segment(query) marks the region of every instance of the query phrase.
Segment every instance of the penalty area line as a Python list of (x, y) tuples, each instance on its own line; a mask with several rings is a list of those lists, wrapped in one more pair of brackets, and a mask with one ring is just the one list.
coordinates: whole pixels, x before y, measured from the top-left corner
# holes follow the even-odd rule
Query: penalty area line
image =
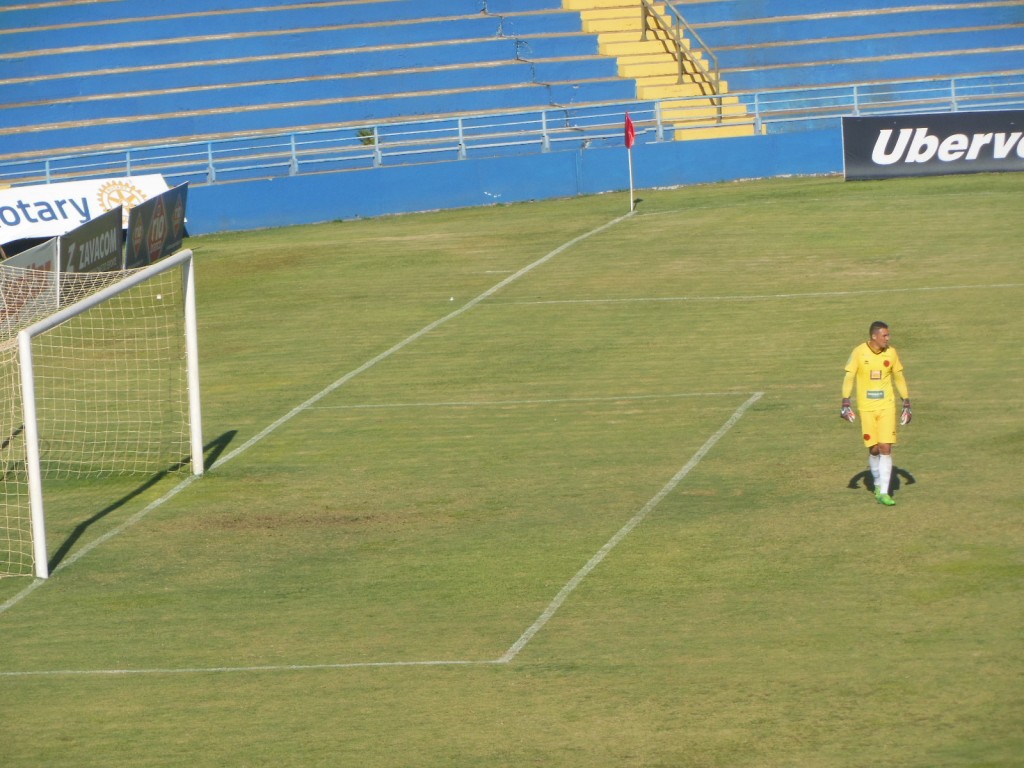
[[(584, 240), (601, 233), (634, 216), (636, 212), (630, 212), (570, 240), (559, 246), (542, 257), (513, 273), (461, 307), (426, 326), (335, 381), (269, 425), (245, 442), (216, 461), (208, 470), (214, 470), (232, 460), (263, 440), (279, 428), (307, 410), (349, 381), (451, 320), (455, 319), (517, 280)], [(105, 535), (87, 545), (53, 569), (52, 575), (73, 563), (100, 544), (119, 534), (189, 486), (195, 478), (191, 477)], [(0, 606), (0, 616), (20, 602), (48, 580), (34, 579), (32, 583)]]
[(564, 243), (544, 256), (510, 275), (461, 307), (424, 327), (335, 381), (269, 425), (260, 432), (215, 462), (211, 469), (215, 469), (236, 457), (264, 439), (278, 428), (309, 409), (340, 387), (403, 349), (444, 324), (460, 316), (506, 287), (575, 245), (614, 226), (636, 214), (631, 212), (604, 224), (571, 240)]
[(767, 294), (734, 295), (646, 297), (602, 298), (594, 299), (564, 299), (511, 301), (495, 302), (492, 306), (557, 305), (563, 304), (592, 305), (644, 303), (693, 303), (744, 302), (797, 299), (839, 298), (889, 294), (929, 293), (947, 291), (1009, 289), (1024, 287), (1024, 283), (1002, 283), (998, 284), (972, 284), (945, 286), (893, 287), (858, 290)]
[(692, 392), (686, 393), (581, 397), (537, 399), (522, 399), (487, 401), (453, 401), (382, 403), (348, 404), (318, 406), (316, 410), (372, 410), (430, 408), (476, 408), (542, 405), (560, 405), (637, 402), (674, 399), (730, 397), (746, 393), (732, 392)]
[(661, 489), (654, 497), (650, 500), (570, 579), (536, 620), (498, 660), (499, 663), (507, 663), (512, 661), (554, 616), (569, 596), (621, 541), (625, 539), (679, 484), (700, 462), (719, 441), (762, 396), (764, 392), (756, 392), (735, 411), (730, 417), (698, 450), (690, 459)]
[(88, 676), (106, 676), (110, 677), (127, 676), (193, 674), (220, 674), (266, 672), (292, 672), (371, 668), (432, 667), (498, 665), (500, 661), (492, 660), (473, 661), (461, 660), (437, 660), (431, 661), (354, 662), (348, 663), (336, 663), (205, 667), (117, 669), (69, 670), (0, 671), (0, 678)]
[[(356, 669), (470, 667), (506, 665), (512, 661), (554, 616), (571, 594), (604, 559), (623, 540), (676, 488), (755, 403), (763, 397), (764, 392), (756, 392), (747, 399), (729, 418), (696, 452), (678, 472), (571, 578), (534, 622), (500, 658), (489, 660), (396, 661), (271, 665), (164, 668), (73, 670), (42, 670), (0, 671), (0, 678), (92, 676), (115, 676), (294, 672)], [(180, 490), (180, 486), (169, 496)], [(116, 534), (112, 530), (108, 537)], [(141, 512), (134, 517), (142, 517)]]

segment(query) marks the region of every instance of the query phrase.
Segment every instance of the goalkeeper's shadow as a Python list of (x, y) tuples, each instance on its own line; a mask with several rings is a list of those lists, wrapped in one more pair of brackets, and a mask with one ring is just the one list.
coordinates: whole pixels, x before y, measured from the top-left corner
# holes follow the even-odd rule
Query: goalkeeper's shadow
[[(914, 485), (917, 481), (913, 474), (907, 470), (893, 465), (888, 492), (890, 495), (894, 495), (905, 485)], [(875, 489), (872, 475), (870, 470), (865, 470), (851, 477), (848, 483), (847, 487), (851, 489), (856, 489), (862, 486), (868, 491), (873, 493)]]
[[(127, 504), (153, 487), (169, 476), (185, 470), (191, 463), (191, 459), (186, 457), (147, 478), (136, 488), (106, 506), (87, 519), (79, 523), (50, 558), (49, 567), (51, 573), (68, 556), (85, 533), (96, 523)], [(212, 466), (225, 451), (237, 435), (237, 430), (229, 430), (204, 446), (204, 462), (207, 467)]]

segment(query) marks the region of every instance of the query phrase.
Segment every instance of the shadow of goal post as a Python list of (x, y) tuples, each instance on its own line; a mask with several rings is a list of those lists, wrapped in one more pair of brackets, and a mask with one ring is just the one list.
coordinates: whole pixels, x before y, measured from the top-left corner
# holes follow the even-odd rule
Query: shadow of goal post
[(36, 372), (33, 363), (33, 342), (47, 332), (161, 275), (180, 268), (182, 281), (189, 449), (192, 475), (201, 475), (204, 471), (198, 360), (198, 346), (193, 251), (186, 249), (130, 275), (124, 279), (72, 304), (18, 332), (18, 349), (24, 424), (25, 456), (30, 508), (32, 546), (35, 576), (44, 579), (50, 576), (46, 542), (43, 485), (37, 400)]

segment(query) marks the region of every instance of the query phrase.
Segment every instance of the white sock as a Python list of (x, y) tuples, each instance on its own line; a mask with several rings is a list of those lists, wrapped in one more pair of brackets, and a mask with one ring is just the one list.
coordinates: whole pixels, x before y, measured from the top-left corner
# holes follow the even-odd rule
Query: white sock
[(891, 455), (879, 455), (879, 481), (882, 492), (888, 494), (893, 463)]
[(873, 480), (874, 488), (877, 489), (880, 487), (879, 464), (880, 457), (881, 456), (869, 453), (869, 467)]

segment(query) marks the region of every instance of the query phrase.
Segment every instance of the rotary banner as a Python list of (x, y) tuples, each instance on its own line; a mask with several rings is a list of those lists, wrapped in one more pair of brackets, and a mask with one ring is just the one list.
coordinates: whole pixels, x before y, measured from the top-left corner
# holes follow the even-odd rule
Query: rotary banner
[(168, 190), (168, 185), (161, 175), (144, 175), (8, 188), (0, 191), (0, 245), (27, 239), (45, 239), (62, 235), (107, 212), (121, 206), (123, 211), (123, 228), (127, 228), (129, 211), (135, 206)]

